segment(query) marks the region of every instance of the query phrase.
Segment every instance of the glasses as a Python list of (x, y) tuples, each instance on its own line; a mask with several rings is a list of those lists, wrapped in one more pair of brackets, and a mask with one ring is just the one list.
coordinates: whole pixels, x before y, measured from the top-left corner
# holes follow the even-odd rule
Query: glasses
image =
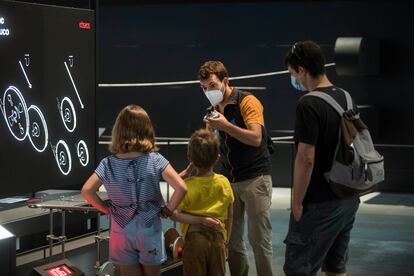
[(292, 46), (291, 51), (291, 55), (295, 56), (299, 61), (302, 61), (302, 59), (298, 53), (297, 46), (298, 43), (296, 43)]

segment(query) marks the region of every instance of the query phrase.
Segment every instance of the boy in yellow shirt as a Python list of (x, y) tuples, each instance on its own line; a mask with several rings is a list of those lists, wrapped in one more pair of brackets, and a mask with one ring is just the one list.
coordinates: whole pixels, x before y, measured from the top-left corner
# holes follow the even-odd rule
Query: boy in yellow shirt
[[(182, 258), (183, 258), (183, 268), (184, 276), (204, 275), (225, 276), (225, 265), (227, 253), (227, 244), (231, 231), (233, 207), (234, 198), (231, 186), (227, 178), (222, 175), (214, 173), (213, 168), (219, 157), (219, 140), (210, 130), (202, 129), (197, 131), (191, 136), (188, 147), (188, 159), (196, 169), (197, 174), (184, 180), (187, 185), (187, 193), (175, 212), (171, 218), (182, 223), (181, 227), (181, 231), (185, 241)], [(207, 227), (202, 224), (186, 224), (193, 221), (188, 219), (190, 214), (193, 215), (213, 218), (220, 222), (215, 229)]]

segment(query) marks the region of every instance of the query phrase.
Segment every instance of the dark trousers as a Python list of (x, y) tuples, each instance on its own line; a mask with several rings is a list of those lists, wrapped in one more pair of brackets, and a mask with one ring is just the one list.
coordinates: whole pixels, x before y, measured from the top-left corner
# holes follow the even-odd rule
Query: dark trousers
[(350, 239), (350, 233), (355, 220), (355, 215), (359, 206), (359, 198), (349, 198), (320, 203), (305, 205), (302, 217), (297, 223), (291, 214), (289, 225), (289, 230), (284, 243), (286, 244), (285, 263), (283, 268), (286, 275), (304, 276), (315, 275), (322, 266), (324, 271), (339, 273), (346, 273), (346, 265), (348, 258), (348, 246)]

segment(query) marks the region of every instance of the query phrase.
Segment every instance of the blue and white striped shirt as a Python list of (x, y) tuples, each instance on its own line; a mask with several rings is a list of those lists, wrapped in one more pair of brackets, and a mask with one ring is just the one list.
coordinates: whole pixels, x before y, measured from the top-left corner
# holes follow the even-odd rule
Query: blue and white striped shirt
[(157, 216), (160, 210), (161, 206), (165, 203), (161, 193), (159, 185), (161, 174), (169, 163), (162, 155), (156, 152), (150, 152), (132, 159), (120, 159), (113, 155), (107, 157), (102, 160), (95, 171), (101, 181), (106, 189), (109, 200), (109, 207), (114, 220), (123, 228), (137, 215), (139, 216), (147, 223)]

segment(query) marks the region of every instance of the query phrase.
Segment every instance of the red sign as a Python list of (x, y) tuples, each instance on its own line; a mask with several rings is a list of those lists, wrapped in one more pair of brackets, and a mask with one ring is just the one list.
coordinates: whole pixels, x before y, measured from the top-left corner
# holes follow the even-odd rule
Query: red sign
[(89, 22), (85, 22), (81, 21), (80, 23), (79, 21), (79, 28), (82, 29), (91, 29), (91, 24)]
[(48, 269), (47, 271), (49, 276), (65, 276), (72, 275), (72, 271), (65, 265), (60, 265), (60, 266)]

